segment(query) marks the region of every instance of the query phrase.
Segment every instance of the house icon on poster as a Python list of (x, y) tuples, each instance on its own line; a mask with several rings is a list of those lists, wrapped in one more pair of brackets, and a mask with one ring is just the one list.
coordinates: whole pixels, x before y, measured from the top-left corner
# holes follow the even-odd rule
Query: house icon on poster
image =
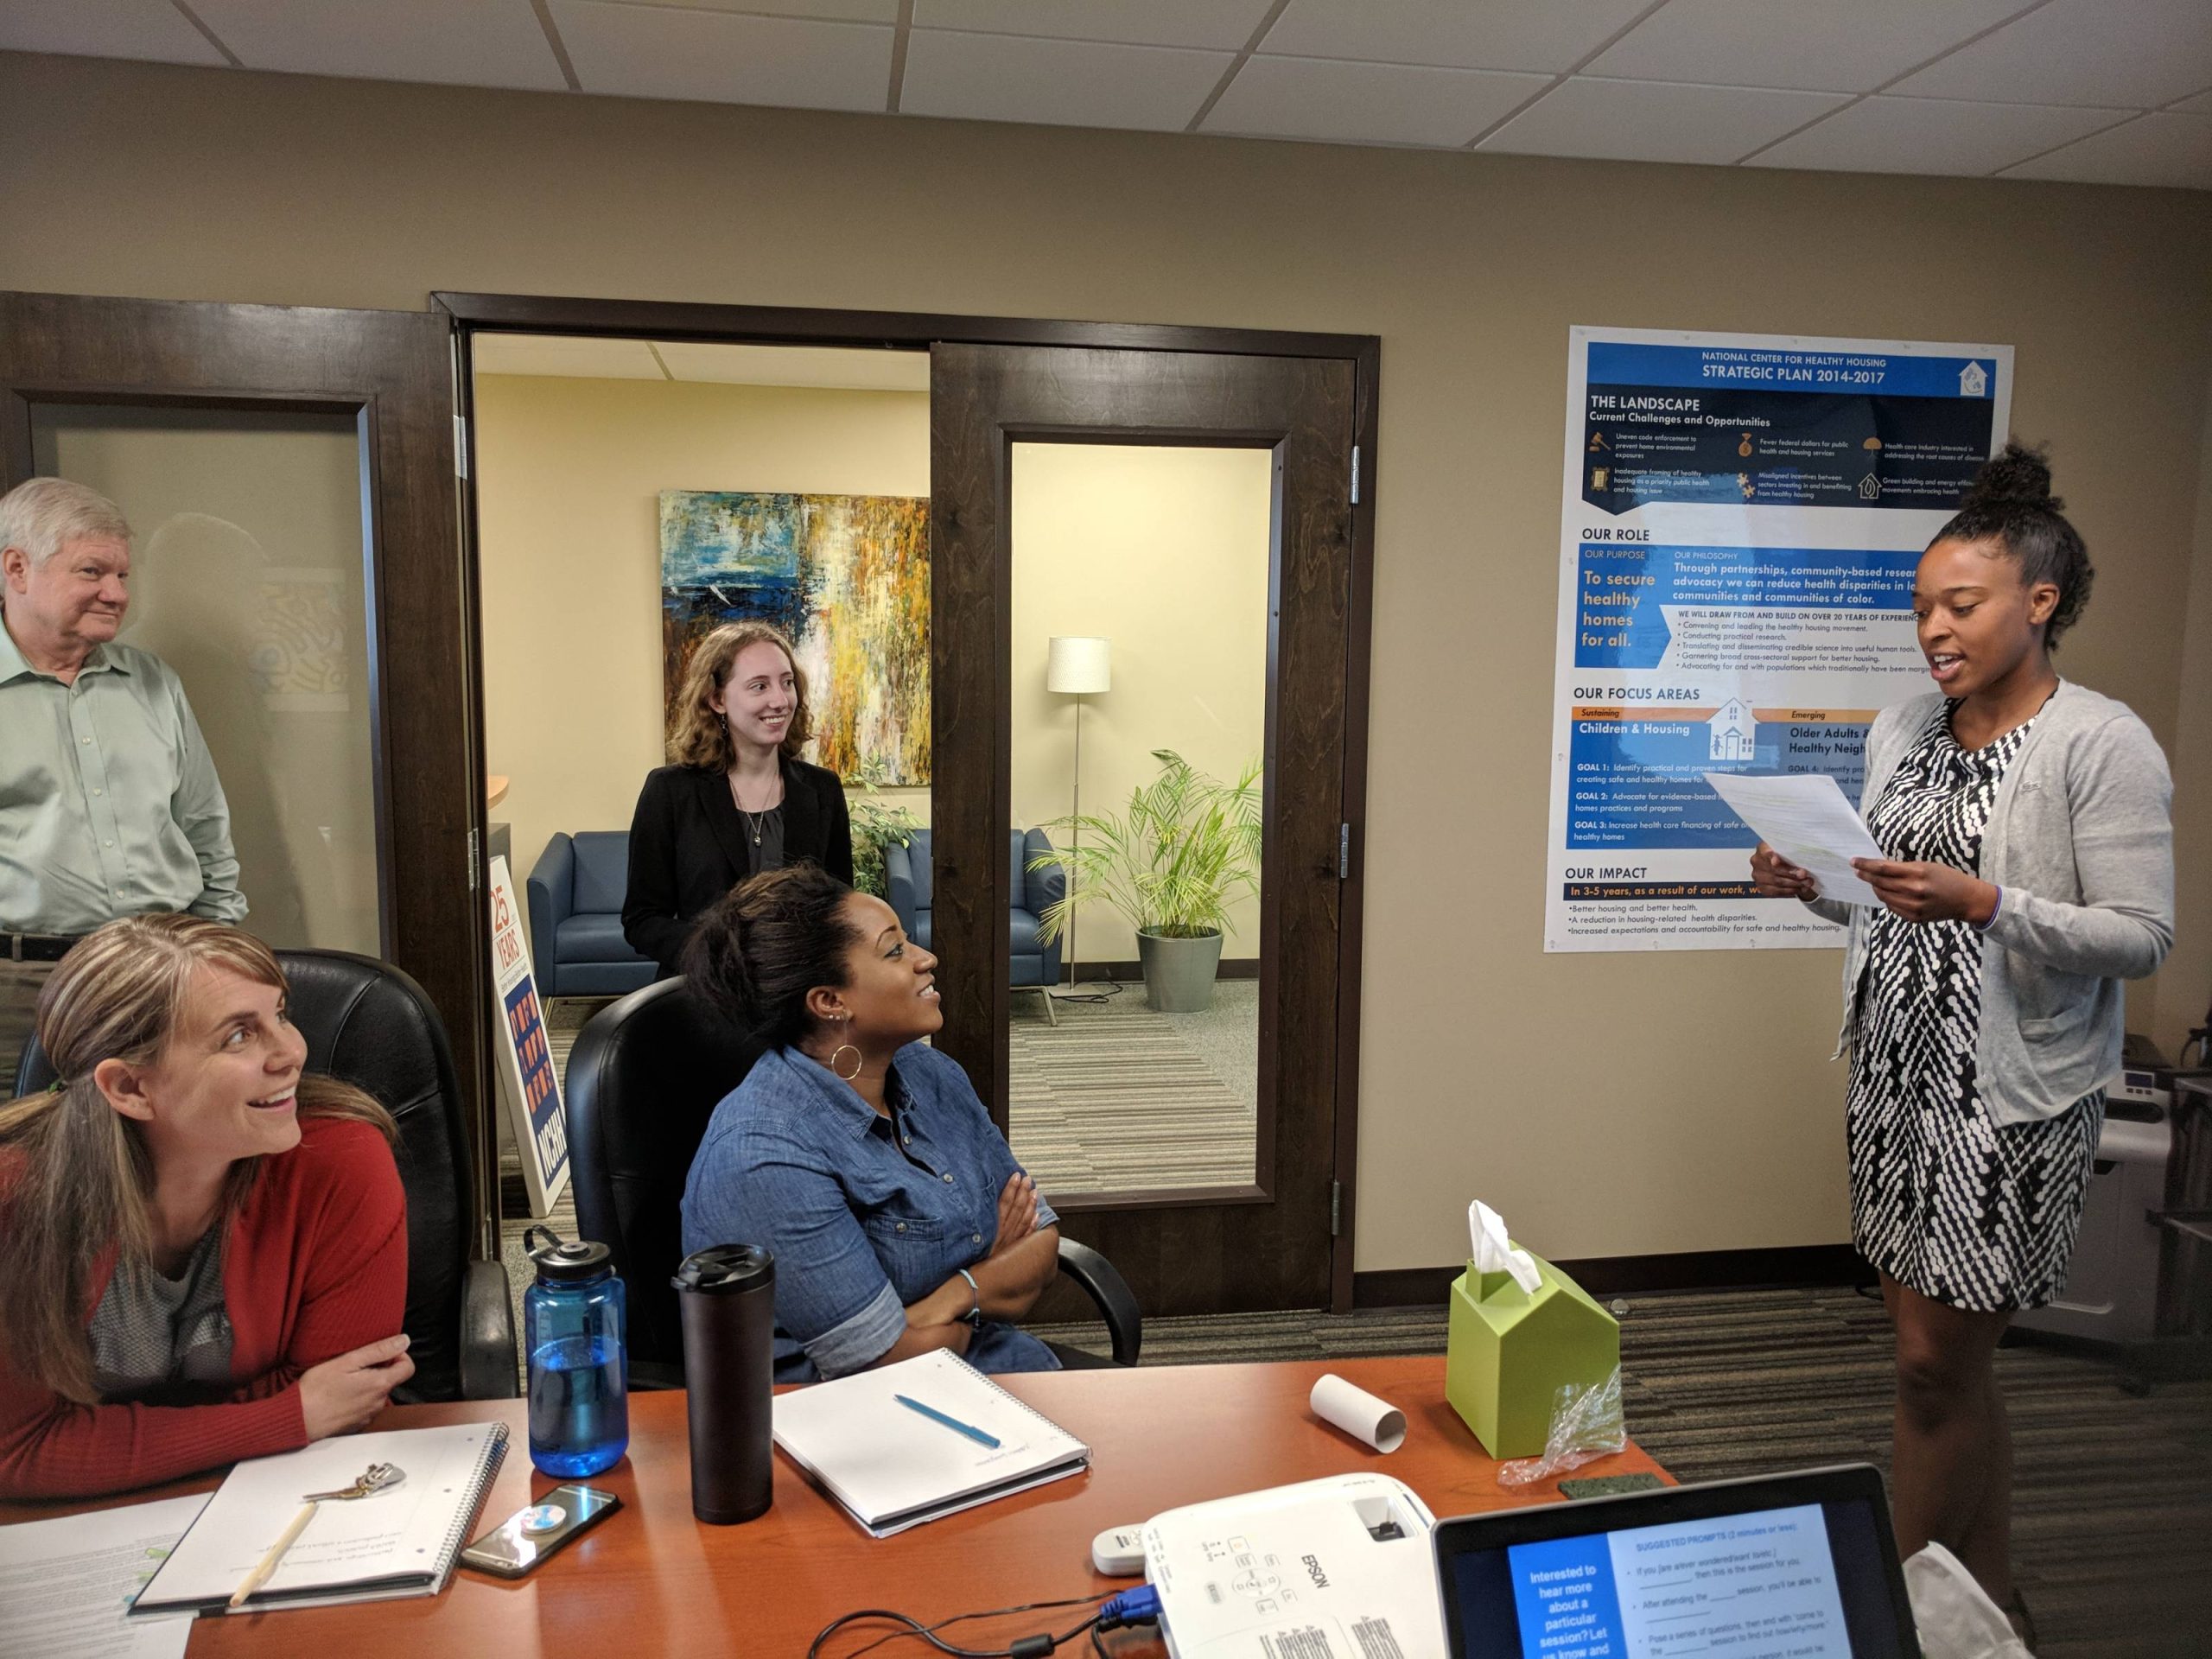
[(1987, 373), (1978, 362), (1969, 361), (1960, 372), (1960, 396), (1963, 397), (1980, 397), (1987, 396), (1988, 388)]
[(1755, 718), (1752, 709), (1736, 698), (1726, 702), (1707, 721), (1710, 728), (1710, 758), (1715, 761), (1753, 760)]
[(1857, 493), (1861, 499), (1871, 501), (1878, 500), (1881, 492), (1880, 481), (1876, 474), (1870, 473), (1862, 478), (1857, 488)]

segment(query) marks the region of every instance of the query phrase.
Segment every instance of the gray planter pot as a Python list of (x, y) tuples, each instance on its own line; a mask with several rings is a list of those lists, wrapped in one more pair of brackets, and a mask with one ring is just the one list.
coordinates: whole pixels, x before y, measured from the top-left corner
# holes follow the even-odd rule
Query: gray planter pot
[(1141, 931), (1137, 935), (1141, 964), (1151, 1007), (1156, 1011), (1175, 1013), (1204, 1011), (1210, 1007), (1213, 987), (1224, 940), (1220, 932), (1196, 938), (1168, 938)]

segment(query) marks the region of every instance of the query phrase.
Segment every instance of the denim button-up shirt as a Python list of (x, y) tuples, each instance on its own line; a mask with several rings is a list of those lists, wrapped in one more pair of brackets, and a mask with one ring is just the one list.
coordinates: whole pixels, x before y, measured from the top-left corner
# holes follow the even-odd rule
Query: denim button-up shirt
[[(893, 1116), (882, 1118), (844, 1082), (803, 1053), (771, 1050), (715, 1110), (689, 1173), (683, 1206), (683, 1247), (687, 1253), (721, 1243), (765, 1246), (775, 1257), (775, 1380), (805, 1382), (859, 1370), (880, 1358), (906, 1331), (905, 1308), (987, 1255), (996, 1236), (999, 1194), (1019, 1166), (959, 1065), (919, 1042), (896, 1054), (887, 1091)], [(968, 1360), (986, 1373), (1058, 1369), (1051, 1350), (1013, 1325), (985, 1319), (967, 1349)], [(1038, 1227), (1056, 1224), (1057, 1216), (1039, 1197)]]

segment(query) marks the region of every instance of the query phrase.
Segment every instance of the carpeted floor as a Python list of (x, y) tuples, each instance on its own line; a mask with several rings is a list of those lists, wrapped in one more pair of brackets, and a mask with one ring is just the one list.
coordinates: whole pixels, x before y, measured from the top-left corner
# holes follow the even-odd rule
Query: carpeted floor
[[(1997, 1370), (2011, 1410), (2016, 1444), (2015, 1552), (2021, 1586), (2039, 1624), (2043, 1659), (2164, 1659), (2212, 1655), (2212, 1379), (2163, 1383), (2144, 1398), (2122, 1391), (2118, 1370), (2106, 1358), (2024, 1341), (2000, 1351)], [(1888, 1469), (1893, 1346), (1881, 1307), (1849, 1287), (1644, 1294), (1611, 1304), (1622, 1321), (1625, 1406), (1630, 1433), (1679, 1479), (1694, 1481), (1859, 1459)], [(1144, 1329), (1146, 1365), (1443, 1352), (1441, 1308), (1372, 1311), (1340, 1316), (1309, 1312), (1149, 1319)], [(1165, 1019), (1133, 1002), (1104, 1020), (1070, 1020), (1065, 1083), (1040, 1051), (1043, 1086), (1082, 1096), (1084, 1049), (1112, 1033), (1141, 1044), (1146, 1022)], [(505, 1256), (518, 1298), (531, 1275), (518, 1241), (527, 1220), (517, 1175), (506, 1185)], [(553, 1004), (547, 1032), (563, 1072), (575, 1033), (598, 1004)], [(1104, 1351), (1103, 1326), (1038, 1326), (1039, 1333)], [(575, 1234), (573, 1207), (565, 1198), (548, 1223), (567, 1237)], [(1015, 1039), (1049, 1032), (1018, 1022)]]
[(1141, 983), (1100, 1002), (1061, 1001), (1056, 1027), (1040, 1018), (1015, 1020), (1009, 1029), (1010, 1144), (1042, 1188), (1055, 1194), (1247, 1184), (1255, 1177), (1258, 982), (1227, 979), (1216, 983), (1213, 1007), (1200, 1014), (1152, 1012)]

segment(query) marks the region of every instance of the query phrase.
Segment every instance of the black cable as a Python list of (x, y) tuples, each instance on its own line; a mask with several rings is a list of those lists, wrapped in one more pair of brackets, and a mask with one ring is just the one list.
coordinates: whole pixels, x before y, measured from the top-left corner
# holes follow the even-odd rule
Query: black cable
[(958, 1623), (1064, 1606), (1090, 1604), (1112, 1599), (1088, 1596), (960, 1614), (926, 1626), (909, 1615), (886, 1609), (860, 1609), (836, 1618), (819, 1631), (808, 1649), (808, 1659), (819, 1659), (825, 1643), (840, 1628), (865, 1620), (884, 1620), (907, 1627), (886, 1633), (845, 1657), (855, 1659), (888, 1641), (906, 1637), (919, 1639), (956, 1659), (1025, 1659), (1031, 1654), (1046, 1654), (1097, 1625), (1099, 1614), (1059, 1635), (1020, 1638), (1013, 1647), (971, 1649), (944, 1641), (936, 1632)]
[(1097, 992), (1077, 992), (1071, 988), (1065, 993), (1052, 993), (1055, 1001), (1062, 1003), (1094, 1004), (1103, 1003), (1121, 994), (1123, 988), (1120, 982), (1106, 981), (1104, 990)]
[[(996, 1610), (964, 1613), (949, 1618), (926, 1628), (923, 1634), (929, 1635), (959, 1623), (1081, 1605), (1088, 1605), (1103, 1599), (1094, 1596), (1080, 1597), (1021, 1605)], [(856, 1659), (888, 1642), (917, 1634), (914, 1630), (903, 1630), (888, 1632), (847, 1656), (844, 1659)]]

